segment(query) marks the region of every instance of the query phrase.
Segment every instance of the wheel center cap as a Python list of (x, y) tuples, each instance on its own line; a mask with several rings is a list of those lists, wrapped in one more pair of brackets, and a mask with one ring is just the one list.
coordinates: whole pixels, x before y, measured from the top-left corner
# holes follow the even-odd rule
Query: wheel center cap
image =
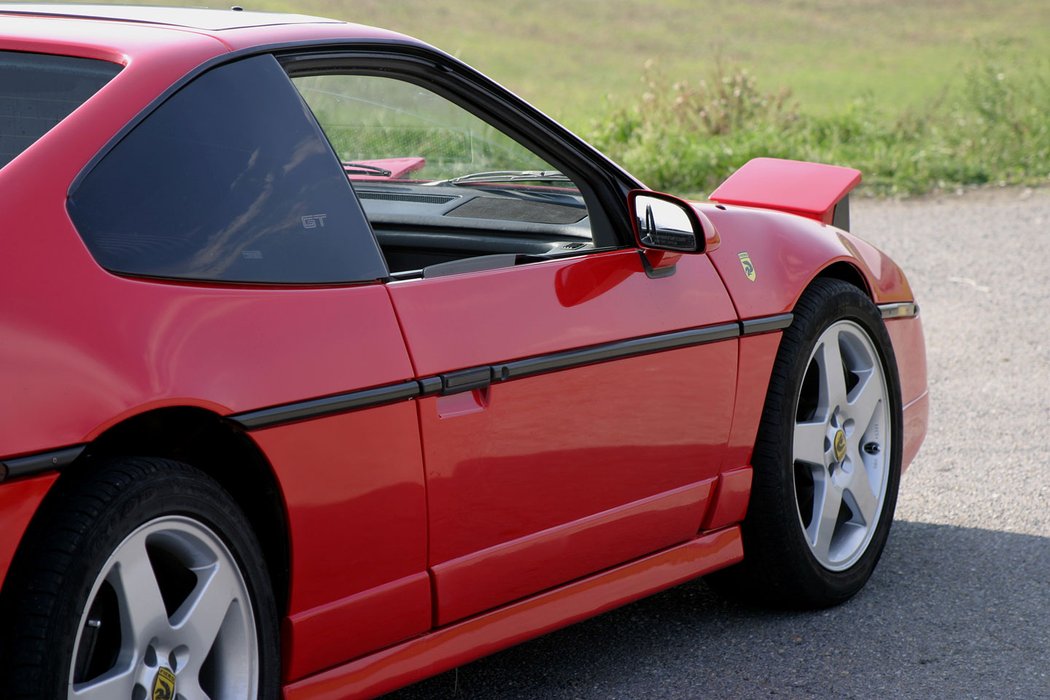
[(172, 671), (162, 666), (158, 670), (154, 678), (150, 695), (150, 700), (172, 700), (175, 696), (176, 677)]
[(840, 429), (836, 431), (833, 441), (833, 448), (836, 461), (841, 462), (846, 455), (847, 449), (847, 442), (845, 434), (843, 430)]

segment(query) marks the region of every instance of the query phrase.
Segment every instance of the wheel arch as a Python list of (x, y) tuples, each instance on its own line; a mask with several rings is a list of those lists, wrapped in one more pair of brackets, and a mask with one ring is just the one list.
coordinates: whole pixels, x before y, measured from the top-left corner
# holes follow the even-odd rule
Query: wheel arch
[[(806, 289), (813, 285), (814, 281), (818, 279), (836, 279), (850, 284), (860, 289), (870, 298), (875, 301), (870, 282), (857, 266), (849, 262), (840, 260), (831, 264), (819, 271), (813, 279), (806, 285)], [(805, 293), (805, 288), (799, 293), (799, 298)]]
[(244, 512), (262, 549), (279, 611), (286, 611), (290, 587), (290, 554), (288, 517), (279, 483), (269, 462), (258, 446), (240, 429), (213, 412), (195, 407), (180, 406), (155, 409), (128, 418), (110, 427), (89, 444), (79, 458), (62, 472), (59, 481), (83, 470), (102, 459), (136, 456), (167, 458), (194, 466), (220, 483)]

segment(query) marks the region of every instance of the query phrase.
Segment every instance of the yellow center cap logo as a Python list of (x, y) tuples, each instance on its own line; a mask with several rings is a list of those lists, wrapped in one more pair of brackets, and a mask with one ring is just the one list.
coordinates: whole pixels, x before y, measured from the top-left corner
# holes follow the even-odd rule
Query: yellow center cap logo
[(842, 461), (846, 455), (847, 449), (847, 443), (845, 434), (842, 430), (838, 430), (835, 435), (834, 440), (834, 452), (836, 461)]
[(172, 700), (175, 696), (176, 677), (168, 668), (160, 667), (154, 679), (150, 696), (151, 700)]

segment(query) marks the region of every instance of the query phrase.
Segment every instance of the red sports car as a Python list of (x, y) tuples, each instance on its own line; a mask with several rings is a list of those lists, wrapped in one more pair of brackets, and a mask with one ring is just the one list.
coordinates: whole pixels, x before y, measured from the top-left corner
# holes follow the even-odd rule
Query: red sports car
[(324, 19), (254, 12), (59, 5), (0, 5), (0, 242), (6, 267), (0, 278), (0, 694), (5, 698), (284, 698), (296, 700), (372, 696), (707, 573), (723, 589), (786, 606), (827, 606), (850, 598), (872, 573), (890, 530), (900, 475), (924, 440), (928, 407), (923, 335), (915, 299), (900, 267), (849, 231), (847, 194), (861, 176), (849, 168), (771, 159), (752, 160), (701, 204), (654, 193), (539, 111), (448, 55), (397, 33)]

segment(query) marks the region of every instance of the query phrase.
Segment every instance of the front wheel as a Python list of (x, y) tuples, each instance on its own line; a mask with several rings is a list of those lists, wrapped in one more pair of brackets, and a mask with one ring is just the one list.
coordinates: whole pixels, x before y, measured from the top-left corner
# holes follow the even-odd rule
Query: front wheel
[(878, 310), (862, 291), (843, 281), (819, 279), (800, 297), (792, 326), (785, 331), (774, 367), (752, 462), (754, 469), (752, 495), (743, 529), (745, 562), (712, 579), (719, 588), (744, 592), (764, 602), (793, 607), (822, 607), (843, 602), (860, 590), (871, 575), (885, 545), (893, 518), (901, 465), (901, 399), (892, 346)]
[(0, 683), (15, 698), (63, 698), (82, 700), (142, 700), (147, 698), (233, 700), (278, 697), (279, 661), (275, 605), (260, 549), (243, 515), (220, 485), (196, 469), (180, 463), (151, 459), (129, 459), (107, 464), (93, 473), (58, 484), (30, 533), (6, 593), (4, 635), (5, 660)]

